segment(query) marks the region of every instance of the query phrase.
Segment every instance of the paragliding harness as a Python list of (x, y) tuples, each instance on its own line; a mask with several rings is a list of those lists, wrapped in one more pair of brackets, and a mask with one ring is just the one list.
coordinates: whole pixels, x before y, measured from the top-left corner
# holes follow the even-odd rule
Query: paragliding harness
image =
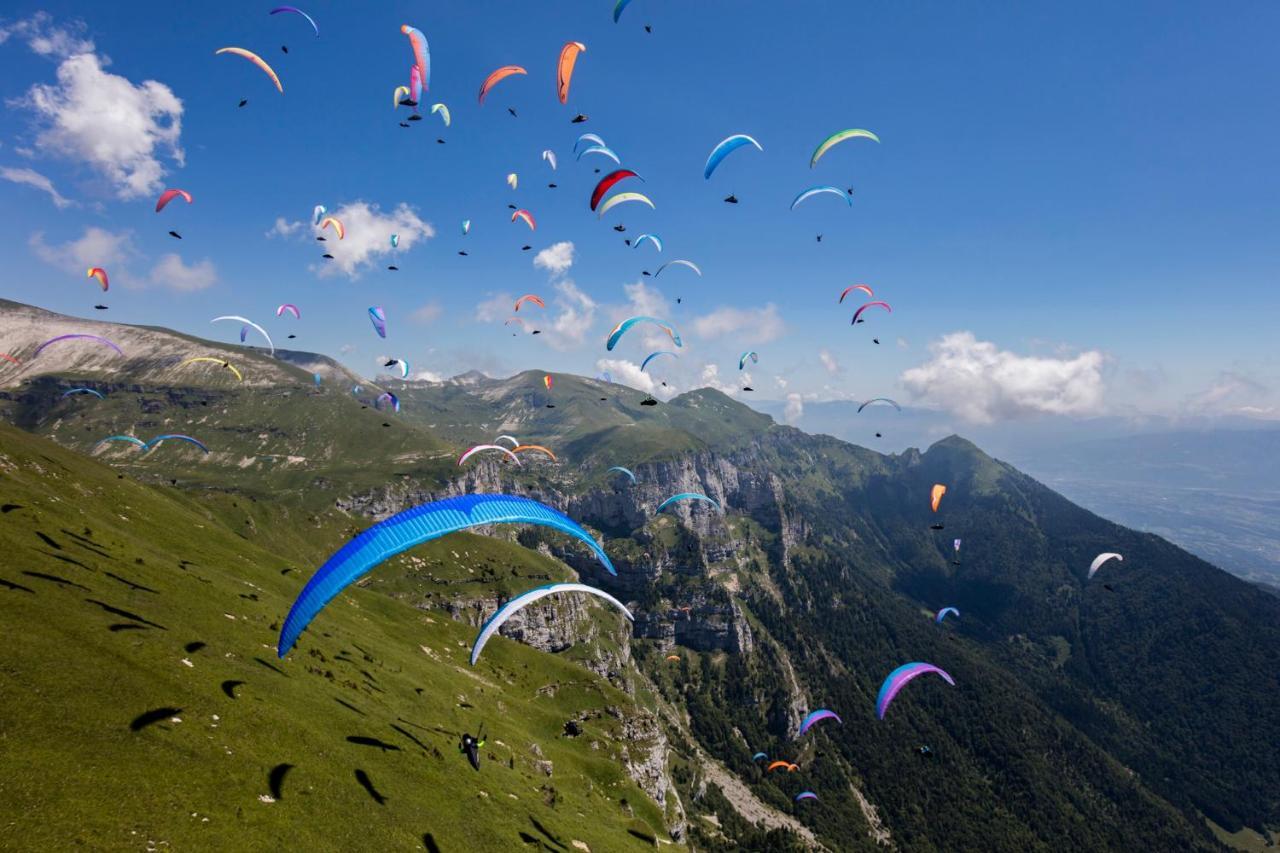
[(474, 737), (469, 733), (464, 733), (461, 738), (459, 745), (459, 751), (465, 754), (468, 760), (474, 769), (478, 771), (480, 759), (479, 749), (485, 745), (485, 739), (483, 723), (480, 728), (478, 737)]

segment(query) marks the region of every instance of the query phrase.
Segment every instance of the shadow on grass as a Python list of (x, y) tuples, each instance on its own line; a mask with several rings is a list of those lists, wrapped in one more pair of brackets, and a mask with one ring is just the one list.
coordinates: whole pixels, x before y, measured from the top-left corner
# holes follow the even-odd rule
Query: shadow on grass
[(235, 680), (226, 680), (221, 683), (221, 688), (225, 695), (232, 699), (236, 699), (235, 688), (244, 684), (246, 682)]
[(431, 748), (420, 740), (414, 735), (405, 729), (393, 723), (390, 726), (390, 727), (413, 742), (426, 753), (431, 751)]
[(367, 716), (366, 713), (361, 710), (357, 707), (340, 698), (335, 697), (335, 701), (339, 704), (356, 713), (362, 716)]
[(45, 544), (57, 550), (63, 550), (61, 545), (50, 537), (41, 531), (35, 531), (35, 535), (41, 539)]
[(128, 619), (145, 625), (163, 630), (168, 630), (164, 626), (149, 620), (136, 614), (120, 609), (101, 601), (93, 599), (85, 599), (86, 602), (99, 607), (108, 613)]
[(161, 707), (144, 712), (133, 719), (130, 724), (131, 731), (138, 732), (145, 728), (175, 715), (181, 713), (182, 709), (173, 707)]
[(425, 850), (429, 853), (441, 853), (440, 847), (439, 847), (431, 833), (425, 833), (423, 836), (423, 842)]
[(134, 623), (115, 623), (107, 627), (110, 632), (119, 632), (133, 630), (148, 630), (147, 626)]
[(6, 580), (0, 578), (0, 587), (6, 588), (15, 591), (24, 591), (35, 595), (35, 591), (23, 585)]
[(384, 752), (402, 750), (399, 746), (375, 738), (357, 735), (346, 736), (346, 741), (353, 744), (370, 747), (377, 748)]
[(62, 587), (73, 587), (85, 591), (93, 592), (90, 588), (58, 576), (32, 571), (23, 571), (22, 574), (32, 578), (48, 581), (56, 584)]
[(108, 571), (103, 573), (108, 577), (128, 587), (133, 590), (147, 592), (153, 594), (158, 594), (158, 591), (134, 582)]
[(259, 664), (285, 677), (289, 677), (286, 673), (273, 664), (259, 657), (255, 657), (254, 660)]
[(555, 846), (561, 849), (568, 849), (565, 844), (539, 822), (534, 816), (530, 815), (529, 818), (532, 825), (536, 830)]
[(366, 791), (373, 800), (380, 805), (385, 805), (386, 799), (374, 786), (368, 774), (363, 769), (356, 769), (354, 773), (356, 780)]
[(290, 770), (294, 769), (294, 765), (287, 763), (281, 763), (272, 768), (268, 776), (268, 782), (272, 797), (277, 800), (283, 799), (282, 788), (284, 781)]

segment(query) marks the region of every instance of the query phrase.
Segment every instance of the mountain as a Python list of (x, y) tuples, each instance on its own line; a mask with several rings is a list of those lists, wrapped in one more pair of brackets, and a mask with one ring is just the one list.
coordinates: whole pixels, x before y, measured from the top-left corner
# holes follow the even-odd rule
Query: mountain
[[(1134, 532), (1092, 514), (958, 436), (891, 456), (775, 423), (719, 393), (705, 389), (648, 407), (639, 391), (556, 373), (551, 389), (532, 371), (502, 380), (473, 375), (442, 383), (383, 383), (402, 403), (397, 415), (289, 365), (263, 367), (263, 386), (194, 384), (198, 377), (120, 363), (101, 375), (72, 358), (55, 371), (0, 374), (0, 415), (36, 435), (0, 431), (3, 458), (28, 460), (22, 506), (39, 500), (42, 516), (16, 510), (0, 517), (14, 551), (39, 572), (94, 587), (106, 571), (165, 594), (167, 620), (139, 604), (149, 593), (95, 599), (167, 627), (66, 632), (58, 620), (102, 612), (96, 606), (29, 609), (42, 591), (15, 568), (3, 578), (34, 593), (0, 587), (6, 625), (19, 616), (24, 647), (5, 653), (31, 696), (21, 715), (95, 720), (109, 713), (85, 673), (102, 671), (161, 708), (192, 669), (151, 638), (221, 632), (219, 668), (260, 656), (268, 663), (276, 624), (311, 567), (352, 533), (395, 511), (452, 494), (519, 493), (562, 509), (600, 537), (619, 575), (606, 575), (579, 544), (535, 528), (450, 537), (387, 562), (332, 603), (282, 665), (289, 685), (237, 722), (241, 757), (277, 738), (307, 786), (296, 800), (323, 831), (354, 807), (375, 812), (393, 846), (432, 829), (441, 849), (510, 849), (510, 837), (568, 849), (570, 837), (607, 851), (657, 836), (701, 850), (1219, 850), (1224, 842), (1280, 826), (1280, 601), (1151, 534)], [(353, 780), (352, 754), (301, 747), (395, 722), (388, 714), (452, 732), (484, 720), (493, 743), (503, 741), (478, 778), (459, 766), (451, 743), (435, 736), (445, 785), (429, 786), (429, 771), (411, 763), (394, 766), (406, 779), (423, 780), (422, 812), (392, 807), (417, 801), (401, 779), (384, 808)], [(636, 616), (628, 632), (613, 614), (581, 602), (556, 603), (505, 633), (543, 651), (495, 640), (474, 670), (461, 663), (473, 627), (514, 591), (576, 575), (621, 597)], [(274, 814), (205, 794), (222, 847), (272, 831)], [(212, 453), (168, 442), (145, 456), (95, 449), (97, 437), (115, 432), (172, 430), (202, 437)], [(954, 676), (955, 687), (929, 676), (909, 684), (882, 721), (872, 711), (880, 682), (894, 666), (930, 660)], [(65, 761), (89, 762), (100, 735), (115, 762), (139, 739), (94, 728), (64, 729)], [(520, 467), (486, 454), (457, 467), (456, 456), (503, 433), (552, 448), (559, 461), (523, 452)], [(202, 748), (194, 761), (222, 765), (236, 781), (235, 790), (260, 789), (273, 759), (256, 758), (253, 771)], [(219, 588), (255, 596), (256, 646), (226, 632), (242, 619)], [(25, 769), (52, 754), (34, 721), (6, 740), (19, 745)], [(210, 345), (154, 329), (161, 359)], [(546, 751), (556, 769), (548, 781), (520, 776), (533, 749)], [(105, 399), (62, 399), (60, 390), (86, 380), (110, 384)], [(703, 492), (724, 510), (684, 501), (657, 515), (661, 500), (678, 492)], [(794, 735), (809, 710), (833, 708), (843, 719)], [(317, 699), (309, 685), (352, 680), (356, 693)], [(499, 827), (481, 838), (451, 815), (481, 815)], [(209, 582), (187, 585), (179, 560), (198, 562)], [(1093, 580), (1085, 579), (1092, 556), (1121, 551)], [(98, 571), (69, 579), (55, 554)], [(752, 755), (796, 763), (797, 772), (768, 771)], [(115, 544), (140, 517), (156, 518), (126, 544)], [(933, 483), (949, 487), (936, 514), (928, 506)], [(143, 782), (144, 803), (162, 799), (159, 783)], [(585, 727), (592, 764), (575, 764)], [(293, 755), (321, 753), (306, 775)], [(948, 605), (961, 611), (939, 626), (932, 614)], [(401, 742), (388, 761), (408, 761), (413, 749)], [(819, 802), (793, 802), (800, 790), (814, 790)], [(180, 826), (167, 811), (149, 827)], [(280, 678), (254, 662), (256, 679)], [(84, 657), (86, 669), (67, 669), (69, 657)], [(623, 464), (638, 482), (607, 470)]]

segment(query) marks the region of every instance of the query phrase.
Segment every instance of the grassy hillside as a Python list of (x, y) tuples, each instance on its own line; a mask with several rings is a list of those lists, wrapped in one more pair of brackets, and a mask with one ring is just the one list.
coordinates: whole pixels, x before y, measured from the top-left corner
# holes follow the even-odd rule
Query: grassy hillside
[[(580, 839), (595, 850), (644, 848), (637, 835), (661, 833), (662, 815), (620, 768), (620, 720), (635, 712), (628, 697), (575, 664), (504, 640), (493, 640), (475, 670), (465, 664), (473, 629), (375, 592), (356, 590), (335, 600), (285, 661), (275, 657), (276, 627), (310, 569), (259, 548), (183, 503), (97, 463), (9, 427), (0, 427), (0, 472), (5, 486), (0, 543), (8, 555), (0, 575), (1, 668), (6, 686), (0, 701), (0, 847), (12, 849), (140, 849), (163, 841), (175, 849), (514, 849), (541, 842), (558, 849)], [(466, 559), (501, 562), (508, 587), (522, 584), (521, 575), (563, 577), (564, 566), (506, 543), (472, 538), (441, 541), (417, 557), (438, 564), (441, 577), (467, 575)], [(479, 774), (457, 752), (458, 733), (482, 727), (489, 737)], [(565, 738), (564, 723), (580, 718), (584, 734)]]

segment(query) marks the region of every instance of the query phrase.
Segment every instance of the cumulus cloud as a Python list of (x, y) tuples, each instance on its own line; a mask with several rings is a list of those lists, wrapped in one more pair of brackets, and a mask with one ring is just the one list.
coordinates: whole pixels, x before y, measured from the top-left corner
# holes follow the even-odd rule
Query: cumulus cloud
[[(389, 213), (382, 213), (378, 205), (362, 201), (356, 201), (330, 211), (328, 215), (340, 220), (345, 227), (345, 237), (340, 240), (334, 239), (332, 230), (328, 231), (326, 247), (335, 258), (318, 268), (318, 274), (322, 276), (341, 274), (354, 277), (386, 255), (410, 250), (417, 242), (427, 240), (435, 236), (435, 228), (420, 218), (408, 204), (402, 202)], [(392, 248), (390, 239), (393, 234), (399, 234), (398, 248)]]
[(444, 381), (444, 377), (440, 374), (429, 370), (420, 370), (409, 377), (414, 381), (419, 381), (435, 383), (440, 383)]
[(533, 259), (533, 265), (537, 268), (545, 270), (554, 278), (562, 276), (571, 268), (574, 262), (575, 247), (571, 241), (560, 241), (538, 252)]
[(795, 392), (787, 394), (784, 410), (784, 419), (787, 424), (794, 425), (802, 418), (804, 411), (803, 399), (801, 395)]
[(640, 367), (636, 363), (623, 359), (599, 359), (596, 363), (597, 372), (608, 372), (615, 383), (625, 385), (652, 394), (657, 390), (657, 384), (649, 374), (641, 371)]
[(35, 114), (39, 152), (58, 154), (74, 162), (88, 165), (106, 179), (120, 199), (132, 199), (151, 195), (161, 190), (167, 170), (160, 157), (165, 156), (181, 167), (185, 156), (180, 144), (183, 103), (168, 86), (150, 79), (138, 84), (104, 69), (110, 61), (91, 52), (93, 44), (60, 31), (28, 41), (35, 52), (62, 58), (56, 73), (56, 84), (34, 84), (25, 95), (10, 103)]
[(32, 234), (28, 242), (30, 249), (42, 260), (55, 268), (70, 274), (83, 277), (86, 269), (96, 266), (106, 269), (114, 282), (128, 284), (127, 265), (138, 256), (131, 231), (112, 232), (96, 226), (89, 226), (79, 238), (60, 244), (51, 245), (46, 243), (42, 231)]
[(721, 382), (718, 365), (714, 363), (705, 363), (700, 374), (698, 387), (707, 387), (721, 392), (732, 397), (737, 395), (741, 389), (735, 384)]
[(594, 322), (596, 305), (593, 299), (578, 288), (573, 281), (567, 279), (556, 282), (555, 287), (558, 297), (554, 305), (558, 312), (551, 325), (551, 334), (542, 337), (549, 346), (559, 350), (567, 350), (576, 348), (582, 345)]
[(10, 23), (0, 24), (0, 46), (12, 38), (25, 40), (29, 48), (38, 55), (54, 58), (62, 58), (94, 51), (94, 43), (85, 37), (86, 25), (81, 21), (75, 21), (65, 25), (56, 25), (48, 12), (39, 11), (27, 18)]
[(438, 303), (433, 301), (423, 305), (415, 310), (409, 315), (411, 321), (421, 324), (430, 324), (439, 318), (443, 311), (442, 306)]
[(721, 307), (708, 314), (694, 320), (693, 327), (700, 337), (711, 338), (733, 335), (743, 342), (754, 344), (765, 343), (776, 339), (784, 333), (786, 327), (775, 304), (770, 303), (762, 308), (741, 309), (733, 307)]
[(289, 221), (282, 217), (278, 216), (275, 221), (271, 229), (265, 232), (266, 238), (273, 238), (277, 237), (288, 238), (300, 234), (307, 227), (307, 223), (300, 221)]
[(927, 362), (904, 372), (899, 379), (911, 395), (927, 404), (934, 405), (975, 423), (988, 423), (1003, 419), (1014, 419), (1042, 414), (1085, 415), (1100, 411), (1104, 389), (1102, 373), (1103, 355), (1097, 351), (1085, 351), (1074, 356), (1057, 358), (1025, 356), (999, 349), (992, 342), (978, 341), (970, 331), (950, 333), (929, 345), (931, 356)]
[(75, 204), (70, 200), (64, 197), (57, 191), (52, 182), (48, 177), (30, 168), (22, 168), (2, 167), (0, 171), (0, 178), (13, 183), (32, 187), (46, 193), (58, 209), (64, 209)]
[(501, 292), (476, 304), (475, 315), (476, 321), (488, 323), (503, 321), (512, 313), (515, 298), (508, 293)]
[(819, 350), (819, 358), (823, 366), (827, 373), (833, 376), (838, 375), (841, 371), (841, 366), (836, 356), (828, 349), (824, 347)]
[(345, 355), (349, 354), (355, 351), (357, 348), (355, 345), (347, 343), (349, 344), (344, 344), (339, 347), (339, 353)]
[(213, 262), (207, 258), (189, 265), (184, 262), (181, 257), (174, 253), (162, 255), (150, 272), (150, 282), (181, 292), (193, 292), (205, 289), (216, 283), (217, 275)]

